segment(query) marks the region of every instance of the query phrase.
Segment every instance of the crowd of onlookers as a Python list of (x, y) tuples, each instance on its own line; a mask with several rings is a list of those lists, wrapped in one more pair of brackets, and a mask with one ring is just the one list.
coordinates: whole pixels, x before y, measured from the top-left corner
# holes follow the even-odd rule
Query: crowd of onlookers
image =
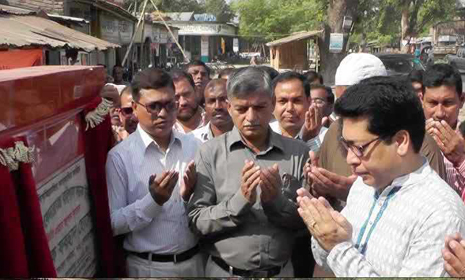
[(281, 73), (268, 66), (251, 66), (237, 69), (227, 68), (214, 75), (202, 61), (190, 62), (185, 69), (168, 71), (150, 68), (137, 73), (129, 85), (123, 81), (118, 69), (114, 70), (113, 81), (102, 89), (102, 96), (113, 101), (114, 107), (110, 112), (116, 144), (107, 157), (106, 172), (112, 227), (115, 236), (124, 235), (124, 248), (127, 253), (127, 271), (129, 277), (242, 277), (385, 276), (465, 276), (465, 177), (465, 124), (459, 124), (458, 116), (465, 100), (460, 73), (451, 66), (443, 64), (431, 65), (425, 72), (415, 71), (406, 76), (389, 76), (381, 60), (371, 54), (357, 53), (344, 58), (337, 69), (334, 88), (326, 86), (321, 75), (311, 70), (303, 74), (291, 71)]

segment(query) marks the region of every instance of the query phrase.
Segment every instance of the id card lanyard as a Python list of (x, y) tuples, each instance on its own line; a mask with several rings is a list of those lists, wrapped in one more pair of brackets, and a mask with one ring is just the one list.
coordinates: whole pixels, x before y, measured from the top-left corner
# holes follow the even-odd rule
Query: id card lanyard
[(370, 219), (377, 202), (377, 198), (374, 202), (372, 206), (367, 219), (363, 225), (359, 233), (355, 247), (355, 248), (359, 250), (362, 255), (364, 255), (366, 251), (368, 243), (372, 233), (377, 225), (387, 207), (388, 207), (389, 202), (395, 194), (399, 191), (401, 187), (394, 187), (388, 194), (386, 199), (380, 209), (371, 227), (368, 232), (365, 242), (362, 245), (361, 243), (366, 230)]

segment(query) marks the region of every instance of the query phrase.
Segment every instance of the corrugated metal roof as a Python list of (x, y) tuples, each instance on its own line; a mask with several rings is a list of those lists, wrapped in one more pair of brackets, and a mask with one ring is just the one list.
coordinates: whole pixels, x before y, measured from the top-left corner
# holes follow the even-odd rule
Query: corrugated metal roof
[(67, 47), (77, 49), (81, 49), (89, 52), (95, 50), (105, 50), (109, 48), (116, 48), (120, 46), (83, 33), (69, 28), (47, 19), (35, 16), (0, 15), (0, 26), (5, 27), (0, 29), (0, 46), (17, 47), (32, 46), (48, 46), (54, 48), (60, 48)]
[(23, 15), (31, 15), (36, 14), (36, 12), (29, 10), (15, 7), (11, 6), (3, 5), (0, 4), (0, 14), (4, 14)]
[(323, 33), (321, 32), (323, 31), (303, 31), (305, 32), (300, 32), (296, 33), (284, 38), (267, 43), (266, 45), (270, 47), (272, 46), (276, 46), (284, 44), (291, 42), (296, 41), (307, 39), (311, 37), (317, 36)]

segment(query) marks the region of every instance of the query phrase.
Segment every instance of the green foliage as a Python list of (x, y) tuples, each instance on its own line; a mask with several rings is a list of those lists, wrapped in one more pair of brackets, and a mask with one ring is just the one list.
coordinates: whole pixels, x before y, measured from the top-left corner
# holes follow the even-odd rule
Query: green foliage
[(204, 5), (206, 13), (208, 13), (214, 15), (217, 19), (217, 21), (222, 22), (229, 22), (234, 16), (234, 14), (225, 0), (206, 0)]
[(401, 27), (402, 11), (405, 10), (409, 12), (407, 35), (414, 37), (425, 36), (429, 34), (429, 30), (432, 25), (438, 22), (452, 19), (456, 14), (456, 0), (451, 0), (362, 0), (360, 4), (362, 12), (360, 13), (355, 30), (355, 34), (361, 35), (352, 37), (353, 42), (362, 42), (362, 37), (366, 38), (366, 42), (377, 40), (380, 45), (389, 45), (400, 42), (401, 37)]
[(324, 5), (326, 1), (314, 0), (238, 0), (232, 4), (232, 9), (239, 17), (239, 31), (241, 35), (254, 41), (269, 41), (286, 36), (293, 32), (307, 30), (319, 29), (319, 25), (324, 19), (326, 15)]

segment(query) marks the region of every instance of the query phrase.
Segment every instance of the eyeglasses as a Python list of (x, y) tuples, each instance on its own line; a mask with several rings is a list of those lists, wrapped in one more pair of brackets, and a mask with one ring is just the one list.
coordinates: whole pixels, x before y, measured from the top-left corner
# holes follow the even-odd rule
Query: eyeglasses
[(321, 98), (313, 98), (312, 97), (311, 102), (316, 104), (317, 105), (323, 105), (327, 102), (323, 99)]
[(342, 144), (346, 150), (350, 149), (356, 156), (360, 158), (364, 156), (365, 149), (372, 143), (381, 139), (378, 137), (372, 140), (365, 144), (357, 146), (358, 145), (349, 144), (341, 135), (340, 139), (339, 139)]
[(133, 114), (133, 108), (131, 107), (121, 107), (120, 110), (123, 115), (126, 116)]
[(153, 114), (157, 115), (161, 112), (163, 108), (168, 112), (170, 112), (178, 108), (178, 102), (174, 101), (169, 101), (167, 102), (154, 102), (146, 104), (145, 105), (138, 102), (135, 102), (138, 104), (142, 106), (146, 109), (149, 114)]

